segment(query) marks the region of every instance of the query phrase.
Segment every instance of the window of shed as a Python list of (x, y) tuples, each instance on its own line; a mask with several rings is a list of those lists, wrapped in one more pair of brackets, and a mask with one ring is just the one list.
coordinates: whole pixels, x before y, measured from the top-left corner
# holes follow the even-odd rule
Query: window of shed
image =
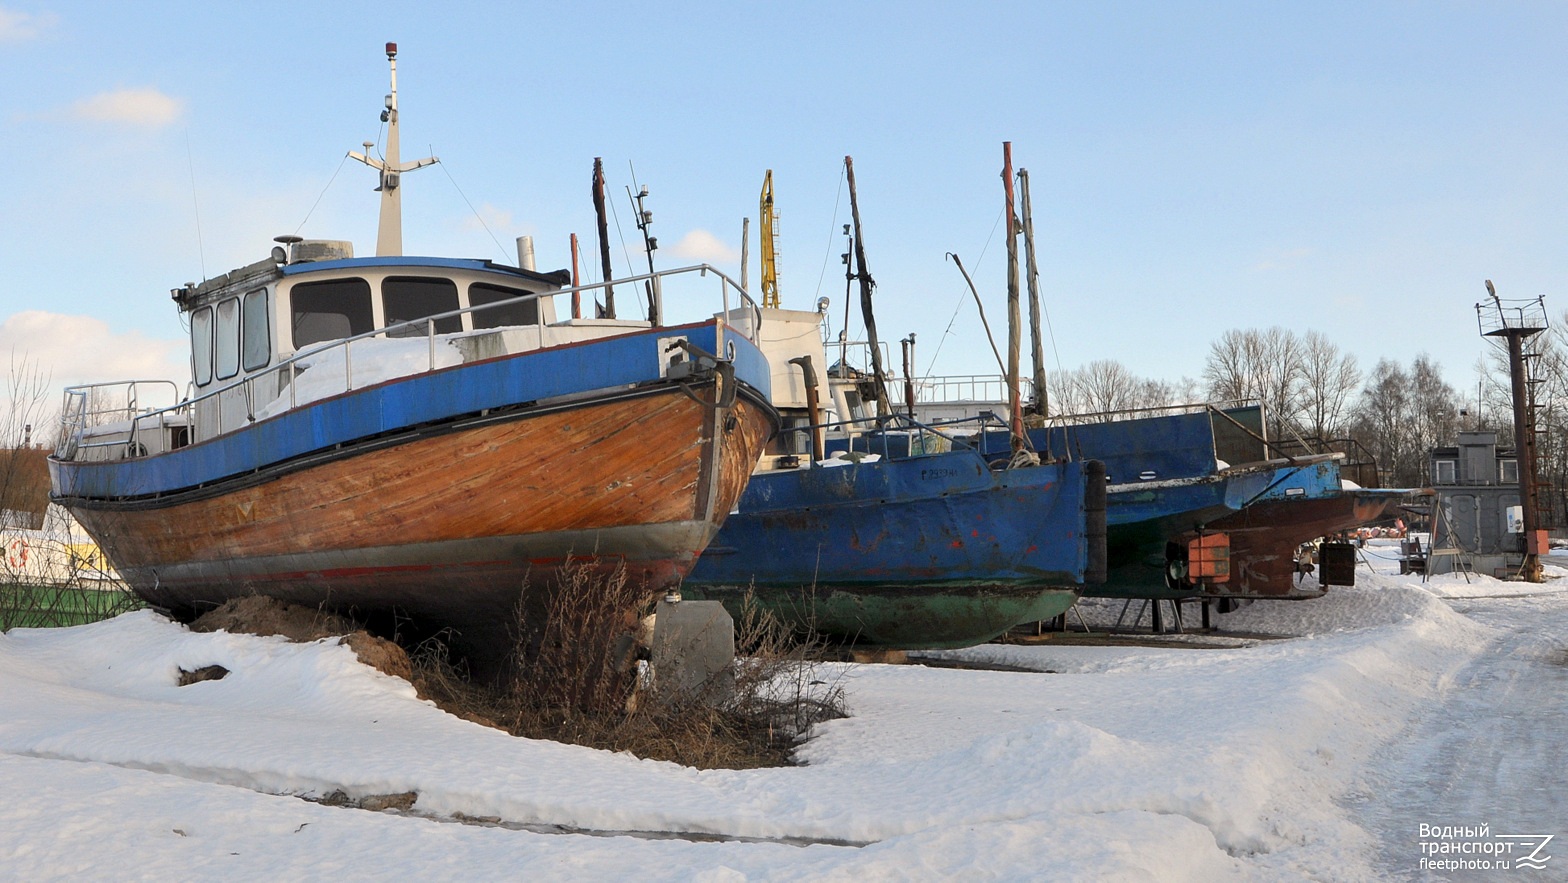
[[(422, 277), (389, 277), (381, 284), (386, 326), (458, 310), (460, 306), (456, 284), (447, 279)], [(460, 316), (450, 316), (434, 321), (436, 333), (454, 333), (462, 330)], [(388, 331), (388, 336), (395, 337), (424, 336), (427, 326), (420, 324)]]
[(202, 307), (192, 313), (191, 323), (193, 374), (197, 386), (204, 386), (213, 380), (212, 346), (212, 308)]
[(293, 346), (300, 348), (314, 343), (345, 338), (374, 330), (371, 288), (366, 280), (355, 278), (305, 283), (294, 286), (291, 292)]
[(265, 288), (246, 293), (242, 301), (242, 321), (243, 335), (242, 350), (243, 366), (246, 371), (258, 370), (265, 367), (271, 360), (270, 319)]
[(1500, 470), (1500, 478), (1499, 480), (1501, 484), (1515, 484), (1519, 483), (1519, 472), (1517, 460), (1511, 459), (1504, 459), (1499, 462)]
[(469, 289), (469, 301), (471, 308), (511, 301), (508, 305), (476, 311), (472, 315), (474, 329), (538, 324), (538, 301), (529, 291), (476, 282)]

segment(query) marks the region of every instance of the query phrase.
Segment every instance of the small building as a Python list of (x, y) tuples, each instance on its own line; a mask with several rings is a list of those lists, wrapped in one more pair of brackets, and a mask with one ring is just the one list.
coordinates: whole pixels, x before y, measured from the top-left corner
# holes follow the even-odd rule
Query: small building
[(1432, 525), (1430, 573), (1446, 573), (1462, 568), (1487, 575), (1506, 575), (1518, 569), (1523, 561), (1523, 543), (1518, 462), (1514, 450), (1497, 446), (1497, 433), (1489, 431), (1461, 431), (1456, 446), (1431, 448), (1429, 477), (1436, 496)]

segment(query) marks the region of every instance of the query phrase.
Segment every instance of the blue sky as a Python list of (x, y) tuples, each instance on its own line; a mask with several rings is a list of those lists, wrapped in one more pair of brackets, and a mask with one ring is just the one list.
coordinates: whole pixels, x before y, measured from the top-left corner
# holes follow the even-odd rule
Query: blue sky
[(824, 294), (842, 316), (842, 157), (854, 156), (869, 267), (878, 282), (878, 326), (889, 339), (917, 332), (921, 373), (984, 373), (995, 369), (961, 276), (943, 254), (956, 251), (975, 274), (994, 325), (1005, 305), (1000, 143), (1012, 140), (1015, 164), (1030, 171), (1043, 289), (1054, 335), (1053, 369), (1113, 358), (1144, 377), (1199, 377), (1210, 343), (1228, 328), (1318, 329), (1370, 365), (1431, 352), (1456, 388), (1470, 388), (1483, 348), (1473, 309), (1490, 277), (1504, 297), (1546, 296), (1550, 313), (1568, 308), (1564, 215), (1568, 4), (1507, 2), (800, 4), (30, 3), (0, 0), (0, 116), (5, 130), (0, 346), (42, 362), (57, 383), (148, 374), (185, 357), (169, 289), (261, 259), (280, 233), (353, 240), (360, 255), (374, 252), (374, 174), (342, 156), (378, 134), (387, 41), (397, 41), (404, 159), (435, 153), (444, 163), (405, 178), (405, 251), (509, 260), (513, 236), (534, 234), (542, 269), (568, 265), (568, 233), (592, 243), (591, 162), (603, 156), (629, 244), (629, 163), (649, 189), (663, 266), (704, 259), (738, 271), (742, 217), (755, 218), (763, 171), (772, 168), (781, 220), (780, 290), (786, 306), (808, 309)]

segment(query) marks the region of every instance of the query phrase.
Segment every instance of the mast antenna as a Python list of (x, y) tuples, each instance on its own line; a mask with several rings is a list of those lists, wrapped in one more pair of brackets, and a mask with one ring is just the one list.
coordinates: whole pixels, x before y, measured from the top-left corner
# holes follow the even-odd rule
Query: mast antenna
[(388, 125), (387, 143), (384, 158), (369, 156), (371, 144), (366, 142), (366, 153), (350, 151), (348, 155), (381, 173), (376, 191), (381, 193), (381, 200), (376, 253), (380, 256), (402, 256), (402, 230), (400, 178), (402, 174), (440, 162), (433, 156), (405, 163), (400, 162), (397, 95), (396, 44), (390, 42), (385, 45), (389, 63), (391, 87), (380, 119)]

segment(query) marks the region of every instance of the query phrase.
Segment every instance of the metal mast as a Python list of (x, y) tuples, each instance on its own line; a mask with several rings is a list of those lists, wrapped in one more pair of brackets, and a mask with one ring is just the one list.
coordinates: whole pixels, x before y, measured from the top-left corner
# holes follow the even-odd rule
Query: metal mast
[(1492, 281), (1486, 280), (1485, 285), (1491, 300), (1476, 305), (1480, 330), (1483, 336), (1505, 338), (1508, 347), (1513, 403), (1517, 461), (1525, 547), (1520, 576), (1529, 582), (1541, 582), (1543, 578), (1540, 556), (1549, 549), (1547, 532), (1539, 527), (1539, 484), (1537, 478), (1535, 448), (1535, 413), (1528, 383), (1523, 342), (1528, 338), (1546, 329), (1548, 325), (1542, 296), (1530, 301), (1503, 301), (1497, 296)]
[(382, 194), (376, 252), (377, 256), (398, 256), (402, 254), (402, 235), (400, 185), (400, 175), (439, 162), (436, 157), (428, 157), (407, 163), (400, 162), (396, 73), (397, 44), (388, 42), (385, 48), (390, 67), (391, 90), (385, 99), (385, 106), (380, 119), (388, 125), (386, 148), (384, 158), (369, 156), (368, 151), (374, 146), (374, 142), (363, 142), (367, 153), (349, 152), (349, 156), (379, 171), (381, 176), (376, 190)]

